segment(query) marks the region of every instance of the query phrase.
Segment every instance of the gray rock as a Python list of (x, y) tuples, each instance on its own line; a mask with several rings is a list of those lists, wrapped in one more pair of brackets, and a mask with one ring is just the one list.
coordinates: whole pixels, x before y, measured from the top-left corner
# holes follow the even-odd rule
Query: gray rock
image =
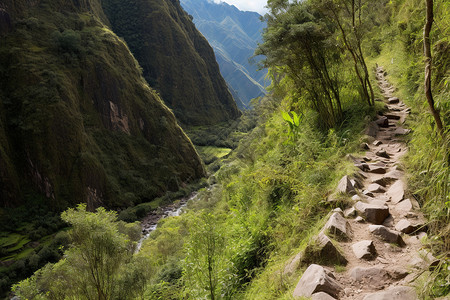
[(333, 213), (330, 217), (326, 224), (325, 223), (324, 229), (327, 233), (333, 236), (338, 239), (343, 240), (347, 240), (351, 239), (351, 229), (350, 225), (346, 219), (339, 213)]
[(384, 187), (385, 187), (395, 181), (399, 179), (391, 177), (390, 177), (386, 175), (382, 177), (372, 181), (374, 182), (372, 183), (376, 183)]
[(400, 118), (400, 116), (395, 114), (386, 114), (386, 116), (388, 119), (395, 120), (399, 120)]
[(379, 130), (379, 127), (376, 122), (370, 122), (365, 132), (366, 135), (376, 138), (376, 136)]
[(370, 294), (365, 296), (362, 300), (417, 300), (419, 299), (416, 293), (414, 288), (410, 287), (402, 286), (393, 286), (395, 287), (391, 287), (386, 290), (375, 293)]
[(398, 266), (391, 266), (393, 267), (388, 267), (387, 270), (389, 274), (393, 279), (398, 280), (405, 278), (410, 272), (406, 269), (402, 267)]
[(379, 166), (373, 165), (375, 166), (370, 166), (369, 172), (377, 174), (385, 174), (386, 172), (386, 167)]
[(355, 208), (361, 216), (362, 216), (369, 222), (375, 224), (382, 224), (389, 215), (389, 208), (386, 206), (382, 206), (374, 205), (366, 203), (360, 201), (355, 204)]
[(362, 267), (354, 267), (350, 272), (351, 278), (358, 282), (362, 282), (376, 288), (382, 288), (386, 282), (386, 281), (390, 279), (390, 275), (384, 268), (376, 267), (370, 267), (366, 268)]
[(363, 223), (366, 221), (360, 216), (359, 216), (355, 218), (355, 222), (359, 223)]
[(387, 150), (382, 149), (382, 150), (376, 152), (376, 155), (380, 157), (387, 158), (388, 158), (389, 160), (390, 156), (386, 151)]
[(355, 192), (355, 188), (350, 179), (349, 176), (345, 175), (339, 182), (337, 188), (337, 192), (349, 194), (354, 194)]
[(408, 264), (411, 267), (424, 270), (424, 269), (428, 269), (436, 266), (439, 264), (439, 260), (434, 257), (431, 252), (430, 252), (426, 250), (420, 250), (410, 261)]
[(311, 298), (313, 300), (335, 300), (337, 299), (333, 297), (328, 294), (323, 292), (318, 292), (320, 293), (314, 293)]
[(319, 235), (314, 238), (312, 243), (307, 246), (301, 261), (304, 264), (309, 264), (314, 263), (333, 266), (336, 265), (347, 265), (347, 260), (331, 241), (324, 233), (320, 233)]
[(352, 245), (352, 249), (356, 257), (359, 259), (371, 260), (375, 258), (376, 254), (376, 250), (373, 241), (369, 240), (364, 240), (359, 242)]
[(361, 193), (363, 193), (363, 195), (370, 197), (374, 197), (374, 194), (371, 192), (367, 190), (365, 190)]
[(385, 192), (385, 189), (380, 185), (376, 183), (373, 183), (369, 185), (367, 189), (369, 192), (376, 193), (381, 193)]
[(388, 103), (391, 104), (395, 104), (399, 103), (399, 98), (395, 97), (392, 97), (388, 99)]
[(414, 209), (414, 207), (411, 200), (410, 199), (406, 199), (402, 201), (395, 206), (395, 211), (397, 211), (401, 216), (405, 216)]
[(396, 230), (403, 233), (408, 234), (415, 232), (416, 230), (422, 226), (424, 225), (422, 224), (413, 225), (410, 221), (405, 219), (401, 219), (395, 226), (395, 230)]
[(302, 252), (301, 252), (290, 258), (283, 271), (283, 275), (286, 276), (290, 276), (294, 274), (294, 273), (298, 268), (300, 264), (304, 253)]
[(376, 146), (378, 146), (382, 144), (382, 142), (378, 140), (375, 140), (372, 144)]
[(324, 292), (336, 298), (337, 298), (339, 293), (343, 290), (342, 288), (336, 280), (333, 274), (322, 267), (315, 264), (311, 264), (306, 270), (300, 279), (293, 293), (293, 297), (311, 297), (315, 293)]
[(355, 194), (356, 195), (353, 195), (351, 199), (356, 202), (361, 200), (361, 197), (359, 195)]
[(357, 212), (355, 208), (353, 207), (349, 208), (344, 211), (344, 216), (347, 218), (353, 218), (357, 216)]
[(378, 126), (383, 127), (388, 127), (389, 125), (389, 121), (387, 117), (383, 116), (382, 116), (378, 118), (375, 122)]
[(399, 232), (391, 230), (388, 228), (382, 225), (369, 225), (369, 231), (373, 234), (377, 236), (384, 241), (385, 241), (389, 243), (394, 243), (401, 247), (405, 246), (406, 245), (401, 236)]
[(370, 168), (368, 164), (364, 162), (365, 163), (358, 163), (354, 165), (361, 170), (366, 172), (371, 170), (370, 169)]
[(401, 127), (399, 127), (395, 129), (393, 133), (396, 135), (405, 135), (409, 133), (410, 133), (411, 130), (410, 129), (406, 129)]
[(390, 197), (393, 204), (397, 204), (399, 202), (404, 199), (405, 194), (405, 190), (404, 183), (400, 180), (398, 180), (388, 189), (387, 194)]

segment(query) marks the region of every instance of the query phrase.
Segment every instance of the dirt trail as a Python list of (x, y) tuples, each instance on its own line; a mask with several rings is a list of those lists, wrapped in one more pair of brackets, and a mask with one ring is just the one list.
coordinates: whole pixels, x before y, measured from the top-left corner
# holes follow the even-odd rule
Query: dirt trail
[[(408, 198), (404, 173), (399, 164), (400, 159), (407, 151), (407, 147), (401, 136), (410, 132), (401, 126), (410, 112), (409, 108), (399, 99), (393, 96), (395, 89), (385, 79), (386, 74), (381, 67), (377, 67), (376, 75), (388, 109), (373, 122), (369, 126), (367, 133), (372, 136), (371, 143), (365, 144), (367, 151), (362, 158), (352, 158), (359, 170), (357, 176), (343, 178), (339, 184), (338, 190), (353, 194), (354, 206), (342, 212), (338, 212), (331, 216), (323, 231), (330, 235), (339, 233), (337, 247), (348, 262), (341, 272), (337, 272), (336, 268), (310, 265), (311, 271), (306, 270), (294, 292), (294, 296), (312, 296), (312, 299), (362, 299), (366, 300), (383, 299), (417, 299), (417, 294), (411, 284), (421, 271), (433, 263), (434, 258), (422, 248), (420, 240), (424, 235), (425, 218), (418, 210), (420, 205), (412, 198)], [(320, 251), (326, 259), (330, 250)]]

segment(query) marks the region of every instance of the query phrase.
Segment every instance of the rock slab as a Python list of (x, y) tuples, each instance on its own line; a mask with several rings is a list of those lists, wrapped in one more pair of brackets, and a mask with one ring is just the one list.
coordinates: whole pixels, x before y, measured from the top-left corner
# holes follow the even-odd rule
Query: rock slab
[(342, 287), (338, 283), (335, 278), (333, 274), (320, 266), (315, 264), (311, 264), (306, 270), (300, 279), (293, 293), (293, 297), (311, 297), (315, 293), (323, 292), (337, 298), (338, 294), (342, 291)]
[(388, 228), (382, 225), (369, 225), (369, 231), (383, 240), (389, 243), (394, 243), (401, 247), (405, 246), (406, 245), (401, 236), (399, 232), (391, 230)]
[(352, 245), (352, 249), (355, 255), (358, 259), (372, 260), (376, 255), (376, 250), (373, 241), (369, 240), (363, 240)]
[(324, 231), (334, 236), (338, 239), (344, 240), (348, 240), (351, 239), (351, 230), (350, 225), (346, 219), (339, 213), (335, 212), (330, 217), (328, 221), (325, 225), (324, 227)]
[(378, 292), (367, 295), (362, 299), (364, 300), (417, 300), (419, 299), (414, 289), (415, 288), (403, 286), (396, 286), (388, 289), (387, 290)]
[(355, 208), (362, 217), (364, 217), (368, 222), (379, 225), (382, 224), (389, 215), (389, 208), (386, 206), (382, 206), (370, 204), (359, 201), (355, 204)]

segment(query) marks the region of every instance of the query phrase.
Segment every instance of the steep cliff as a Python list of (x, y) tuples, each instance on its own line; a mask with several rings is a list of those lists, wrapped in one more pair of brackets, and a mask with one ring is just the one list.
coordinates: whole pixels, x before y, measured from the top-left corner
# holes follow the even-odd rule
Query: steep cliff
[(44, 195), (53, 208), (62, 208), (69, 204), (86, 201), (90, 207), (102, 205), (112, 207), (122, 207), (143, 201), (148, 201), (168, 190), (175, 190), (180, 185), (202, 176), (204, 172), (201, 162), (189, 139), (178, 125), (173, 114), (163, 103), (157, 93), (148, 86), (141, 73), (141, 69), (124, 42), (105, 25), (109, 23), (98, 0), (0, 0), (0, 207), (16, 206), (35, 194)]
[(123, 37), (143, 69), (144, 76), (150, 85), (158, 91), (167, 105), (172, 109), (179, 120), (183, 123), (189, 125), (200, 125), (213, 124), (236, 118), (240, 114), (223, 78), (220, 73), (213, 51), (206, 40), (196, 29), (187, 13), (182, 9), (178, 0), (132, 0), (128, 1), (116, 0), (102, 0), (103, 6), (113, 29), (119, 36)]

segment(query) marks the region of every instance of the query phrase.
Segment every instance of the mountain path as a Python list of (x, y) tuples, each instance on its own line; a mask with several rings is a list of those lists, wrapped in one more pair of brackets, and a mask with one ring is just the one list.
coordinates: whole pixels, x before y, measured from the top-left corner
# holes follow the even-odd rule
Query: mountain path
[[(369, 125), (366, 133), (373, 138), (372, 142), (364, 145), (367, 151), (362, 159), (351, 157), (359, 171), (353, 176), (344, 177), (339, 183), (338, 191), (351, 193), (354, 206), (345, 210), (336, 209), (322, 232), (338, 240), (335, 245), (347, 262), (346, 266), (338, 268), (329, 266), (310, 265), (301, 278), (294, 292), (294, 296), (312, 296), (312, 299), (358, 299), (371, 300), (380, 299), (401, 300), (419, 299), (411, 283), (436, 260), (423, 248), (420, 239), (425, 236), (426, 222), (424, 216), (419, 210), (419, 204), (412, 198), (407, 198), (405, 175), (399, 164), (401, 158), (408, 150), (401, 136), (410, 132), (401, 126), (410, 112), (409, 108), (399, 99), (393, 95), (395, 89), (385, 78), (386, 74), (382, 67), (377, 67), (376, 74), (379, 86), (385, 98), (387, 110)], [(321, 251), (322, 261), (334, 255), (334, 249), (324, 246), (325, 242), (319, 242), (323, 247)], [(328, 238), (318, 237), (322, 241)]]

